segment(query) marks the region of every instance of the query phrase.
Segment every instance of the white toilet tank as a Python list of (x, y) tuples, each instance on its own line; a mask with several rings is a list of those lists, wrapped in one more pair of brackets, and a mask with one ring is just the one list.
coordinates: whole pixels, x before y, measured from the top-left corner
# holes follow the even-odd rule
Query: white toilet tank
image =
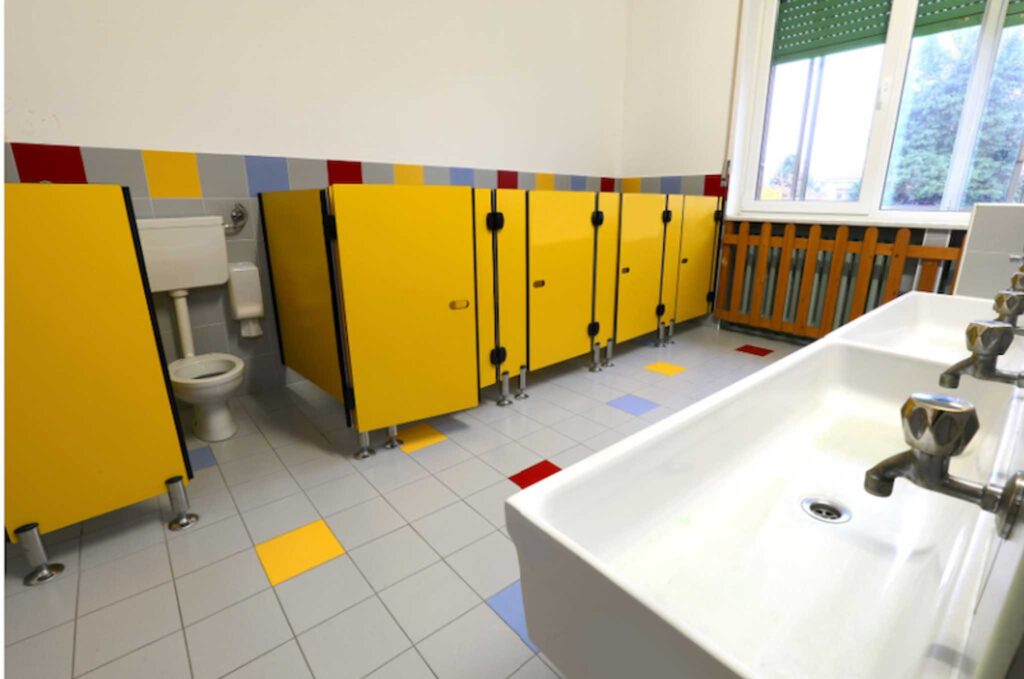
[(186, 218), (142, 219), (137, 221), (142, 249), (151, 292), (167, 291), (225, 284), (228, 278), (228, 267), (224, 226), (221, 217), (192, 217)]

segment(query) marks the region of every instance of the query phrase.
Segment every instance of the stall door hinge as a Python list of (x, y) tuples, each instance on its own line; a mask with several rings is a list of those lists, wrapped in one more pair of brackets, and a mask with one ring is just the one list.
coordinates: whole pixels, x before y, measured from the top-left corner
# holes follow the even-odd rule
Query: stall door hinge
[(719, 209), (718, 209), (714, 211), (714, 220), (717, 222), (721, 222), (724, 216), (723, 210)]
[(672, 219), (672, 211), (668, 209), (664, 209), (662, 213), (662, 220), (664, 224), (669, 224)]
[(591, 219), (592, 224), (595, 228), (599, 227), (603, 224), (604, 220), (604, 212), (600, 210), (596, 210), (592, 212)]
[(490, 361), (492, 365), (499, 365), (505, 362), (507, 355), (506, 348), (498, 346), (490, 351)]
[(595, 321), (588, 324), (587, 333), (588, 331), (588, 336), (592, 338), (597, 336), (600, 331), (600, 323)]
[(502, 229), (504, 225), (504, 216), (502, 212), (494, 211), (488, 213), (486, 217), (486, 226), (489, 231), (497, 231)]
[(337, 240), (337, 229), (335, 215), (324, 215), (323, 222), (324, 233), (326, 238), (330, 240)]
[(713, 303), (715, 299), (715, 292), (713, 291), (709, 291), (706, 296), (706, 301), (709, 303)]
[(660, 318), (664, 314), (665, 310), (665, 305), (663, 304), (658, 304), (656, 307), (656, 316)]

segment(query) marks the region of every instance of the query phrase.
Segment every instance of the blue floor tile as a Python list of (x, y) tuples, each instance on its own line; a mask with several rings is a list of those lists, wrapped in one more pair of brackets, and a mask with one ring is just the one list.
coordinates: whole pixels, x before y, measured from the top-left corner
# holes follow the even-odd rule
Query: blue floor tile
[(216, 465), (216, 461), (211, 449), (208, 445), (200, 448), (194, 449), (189, 451), (189, 458), (193, 472), (208, 468)]
[(521, 581), (517, 581), (488, 599), (487, 603), (497, 615), (503, 619), (517, 634), (536, 654), (540, 650), (530, 639), (527, 632), (521, 586)]
[(639, 416), (659, 406), (653, 402), (630, 394), (626, 394), (608, 402), (608, 405), (619, 409), (634, 416)]

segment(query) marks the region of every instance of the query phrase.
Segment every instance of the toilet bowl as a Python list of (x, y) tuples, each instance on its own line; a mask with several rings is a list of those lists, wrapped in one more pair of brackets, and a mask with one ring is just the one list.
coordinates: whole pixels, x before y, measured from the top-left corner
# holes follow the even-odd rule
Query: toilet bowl
[(173, 392), (178, 399), (194, 406), (192, 428), (195, 435), (204, 441), (220, 441), (232, 437), (237, 430), (237, 425), (227, 403), (229, 397), (243, 382), (245, 365), (243, 360), (233, 355), (224, 353), (208, 353), (183, 358), (172, 362), (168, 367)]

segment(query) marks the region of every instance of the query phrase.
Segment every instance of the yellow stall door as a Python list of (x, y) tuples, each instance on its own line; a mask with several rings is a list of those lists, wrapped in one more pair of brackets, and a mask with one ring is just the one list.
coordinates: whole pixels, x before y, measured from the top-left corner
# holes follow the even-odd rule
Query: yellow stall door
[(717, 208), (717, 198), (702, 196), (684, 196), (683, 213), (675, 321), (681, 322), (705, 315), (710, 310), (706, 295), (712, 288), (711, 275), (714, 263), (716, 226), (714, 213)]
[(657, 312), (662, 271), (662, 257), (665, 229), (662, 218), (666, 205), (666, 196), (657, 194), (623, 194), (622, 207), (619, 266), (618, 308), (617, 317), (616, 341), (621, 343), (657, 329)]
[(494, 207), (503, 217), (503, 226), (496, 231), (498, 270), (499, 323), (500, 345), (506, 349), (506, 357), (499, 370), (515, 376), (526, 363), (527, 346), (526, 327), (526, 191), (512, 189), (476, 189), (474, 193), (477, 271), (480, 385), (484, 387), (494, 383), (496, 376), (495, 366), (491, 361), (491, 352), (495, 347), (494, 277), (492, 232), (487, 227), (487, 216)]
[(595, 194), (587, 192), (535, 191), (529, 192), (529, 266), (530, 370), (536, 370), (587, 353), (592, 345), (586, 330), (591, 321), (594, 231), (591, 219), (595, 206)]
[(599, 324), (599, 331), (594, 340), (605, 346), (610, 339), (614, 339), (615, 325), (615, 312), (619, 231), (619, 220), (620, 198), (618, 193), (599, 193), (598, 198), (599, 209), (603, 212), (603, 223), (598, 230), (597, 270), (595, 280), (595, 319)]
[(339, 352), (339, 329), (335, 325), (333, 282), (324, 233), (324, 209), (321, 189), (261, 193), (265, 238), (272, 277), (272, 286), (284, 364), (343, 402), (342, 368)]
[(6, 259), (5, 451), (6, 525), (9, 536), (20, 525), (38, 522), (40, 532), (46, 533), (163, 493), (166, 478), (186, 475), (185, 453), (141, 267), (135, 227), (129, 219), (124, 191), (120, 186), (84, 185), (7, 184), (6, 189), (5, 229)]
[(671, 216), (665, 232), (664, 262), (661, 291), (661, 301), (665, 307), (662, 322), (666, 324), (675, 319), (678, 300), (677, 294), (681, 254), (681, 238), (683, 206), (683, 195), (668, 195), (668, 207)]
[(359, 185), (333, 185), (331, 191), (337, 226), (345, 329), (352, 380), (357, 429), (363, 432), (468, 408), (478, 405), (478, 376), (472, 194), (470, 187)]

